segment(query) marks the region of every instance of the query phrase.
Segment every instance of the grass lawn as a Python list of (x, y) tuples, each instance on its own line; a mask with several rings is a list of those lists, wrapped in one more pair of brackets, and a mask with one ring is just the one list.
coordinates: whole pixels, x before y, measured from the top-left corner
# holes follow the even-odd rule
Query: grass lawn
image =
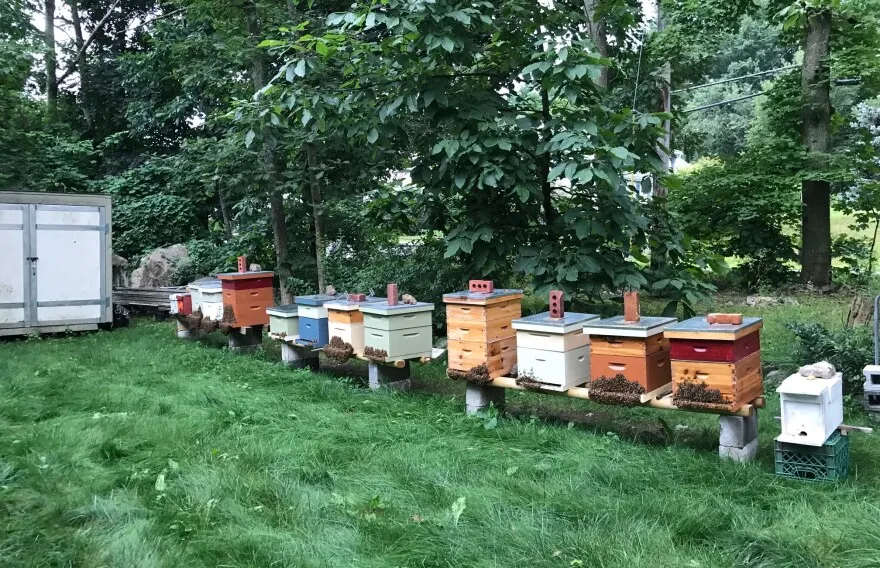
[[(411, 393), (367, 391), (360, 379), (284, 369), (274, 344), (256, 356), (236, 355), (218, 348), (217, 341), (200, 344), (176, 340), (173, 324), (138, 320), (130, 330), (0, 344), (0, 566), (166, 567), (267, 566), (300, 567), (649, 567), (757, 566), (776, 567), (880, 566), (880, 436), (853, 435), (850, 479), (836, 486), (781, 480), (772, 475), (772, 440), (779, 430), (775, 395), (761, 415), (760, 459), (745, 465), (719, 461), (717, 454), (717, 417), (687, 413), (615, 408), (530, 393), (507, 393), (511, 412), (490, 429), (490, 421), (463, 415), (463, 386), (446, 380), (439, 364), (418, 368), (421, 388)], [(799, 305), (758, 310), (766, 317), (765, 358), (780, 365), (792, 362), (793, 343), (782, 325), (789, 318), (840, 325), (846, 315), (847, 300), (806, 298)], [(846, 421), (864, 425), (865, 415), (855, 412)]]

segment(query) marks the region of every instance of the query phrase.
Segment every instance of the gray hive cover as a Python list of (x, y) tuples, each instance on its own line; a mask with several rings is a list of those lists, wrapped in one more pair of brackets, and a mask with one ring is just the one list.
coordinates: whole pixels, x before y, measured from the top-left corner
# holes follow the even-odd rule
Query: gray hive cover
[(326, 303), (329, 302), (343, 299), (345, 296), (339, 295), (315, 294), (317, 295), (312, 295), (296, 296), (294, 299), (295, 304), (310, 306), (321, 306)]
[(211, 288), (222, 288), (222, 282), (216, 278), (207, 277), (196, 280), (189, 284), (190, 287), (195, 287), (200, 289)]
[(285, 316), (290, 317), (298, 314), (298, 306), (294, 304), (289, 304), (267, 308), (266, 312), (271, 315), (275, 315), (283, 317)]
[(430, 311), (434, 309), (434, 305), (430, 303), (420, 302), (413, 304), (398, 303), (398, 304), (389, 306), (386, 301), (379, 303), (362, 304), (360, 310), (365, 313), (385, 315), (391, 315), (397, 313), (417, 312)]
[(481, 293), (471, 292), (467, 290), (449, 293), (443, 295), (444, 302), (453, 300), (470, 301), (475, 301), (501, 298), (506, 296), (519, 295), (523, 294), (523, 290), (513, 289), (497, 289), (490, 293)]
[(584, 333), (589, 335), (631, 337), (639, 337), (643, 338), (662, 333), (667, 326), (677, 321), (675, 317), (643, 317), (637, 322), (627, 322), (622, 315), (596, 321), (587, 322), (584, 327)]
[(564, 313), (564, 318), (550, 318), (550, 312), (541, 313), (514, 320), (513, 319), (512, 325), (514, 329), (521, 330), (543, 331), (550, 333), (568, 333), (580, 328), (587, 322), (594, 320), (598, 320), (600, 316), (593, 314), (589, 314), (569, 312)]
[(755, 326), (759, 324), (763, 321), (761, 317), (743, 317), (743, 324), (709, 324), (705, 316), (697, 316), (674, 324), (667, 327), (668, 332), (685, 333), (707, 333), (730, 334), (736, 334), (741, 331)]
[(341, 308), (349, 306), (359, 307), (366, 304), (382, 303), (387, 302), (387, 298), (381, 297), (367, 296), (364, 301), (355, 301), (349, 300), (347, 296), (343, 295), (339, 300), (335, 300), (327, 301), (326, 304), (332, 304)]

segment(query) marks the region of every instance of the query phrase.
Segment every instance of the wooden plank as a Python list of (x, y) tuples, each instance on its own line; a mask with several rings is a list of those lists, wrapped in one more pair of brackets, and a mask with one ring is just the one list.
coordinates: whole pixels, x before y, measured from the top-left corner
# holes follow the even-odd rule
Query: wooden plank
[(487, 322), (498, 319), (505, 320), (512, 320), (521, 317), (521, 304), (519, 299), (515, 300), (504, 299), (506, 301), (488, 306), (461, 304), (447, 304), (447, 321), (464, 323), (479, 322)]
[(329, 324), (330, 323), (355, 324), (364, 322), (364, 318), (363, 313), (359, 310), (336, 310), (328, 309), (327, 311)]
[(667, 383), (650, 392), (640, 395), (640, 402), (645, 403), (651, 400), (656, 399), (665, 395), (672, 391), (672, 383)]
[(447, 339), (457, 341), (482, 342), (490, 342), (509, 338), (515, 336), (516, 332), (513, 328), (511, 323), (512, 319), (496, 319), (489, 321), (475, 321), (451, 320), (447, 319)]

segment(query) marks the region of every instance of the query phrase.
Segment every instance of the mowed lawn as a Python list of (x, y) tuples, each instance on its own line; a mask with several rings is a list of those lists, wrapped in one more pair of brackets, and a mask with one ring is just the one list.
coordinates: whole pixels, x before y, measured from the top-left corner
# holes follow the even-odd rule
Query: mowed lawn
[[(536, 394), (507, 393), (512, 413), (497, 420), (463, 415), (463, 387), (442, 378), (442, 366), (419, 367), (420, 389), (410, 393), (368, 391), (359, 379), (289, 370), (280, 365), (276, 345), (257, 355), (236, 355), (218, 347), (219, 340), (200, 344), (176, 340), (173, 324), (138, 320), (132, 328), (109, 333), (0, 343), (0, 566), (167, 567), (266, 566), (303, 567), (478, 567), (667, 566), (866, 567), (880, 564), (880, 436), (852, 435), (852, 470), (846, 483), (830, 485), (782, 480), (772, 475), (772, 442), (779, 429), (775, 394), (761, 414), (760, 459), (744, 466), (717, 458), (717, 417), (689, 413), (615, 408)], [(787, 319), (833, 323), (846, 318), (846, 300), (803, 300), (798, 307), (768, 307), (765, 341), (767, 359), (791, 359), (794, 344), (781, 325)], [(855, 411), (846, 420), (865, 425), (864, 415)]]

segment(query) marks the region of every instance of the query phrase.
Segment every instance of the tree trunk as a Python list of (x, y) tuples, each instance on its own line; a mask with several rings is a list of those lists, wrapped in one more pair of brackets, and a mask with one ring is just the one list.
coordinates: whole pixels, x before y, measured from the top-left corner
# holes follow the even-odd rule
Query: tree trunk
[[(542, 204), (544, 212), (545, 221), (549, 234), (554, 231), (554, 223), (556, 219), (556, 211), (552, 201), (552, 187), (548, 178), (551, 166), (551, 157), (549, 153), (545, 153), (539, 157), (538, 169), (539, 180), (542, 190)], [(541, 92), (542, 115), (544, 138), (546, 142), (552, 135), (549, 128), (549, 123), (551, 119), (550, 109), (549, 94), (547, 90), (542, 87)]]
[[(262, 155), (265, 173), (265, 188), (269, 198), (272, 222), (274, 243), (276, 251), (276, 270), (279, 276), (281, 301), (285, 304), (291, 303), (293, 298), (286, 286), (286, 281), (291, 275), (290, 269), (287, 262), (287, 247), (288, 239), (283, 194), (279, 183), (278, 162), (277, 155), (270, 141), (264, 140), (262, 144)], [(264, 52), (254, 47), (254, 53), (251, 64), (251, 70), (252, 82), (256, 92), (266, 86), (267, 67)], [(254, 44), (259, 40), (261, 30), (256, 3), (252, 0), (247, 0), (243, 6), (249, 35)]]
[(81, 104), (85, 126), (87, 133), (91, 133), (93, 129), (92, 110), (90, 102), (90, 79), (87, 66), (86, 55), (84, 48), (85, 40), (82, 32), (82, 28), (79, 13), (79, 2), (76, 0), (68, 0), (68, 4), (71, 14), (71, 22), (74, 33), (75, 44), (77, 51), (77, 66), (79, 71)]
[(231, 216), (229, 212), (228, 205), (222, 188), (219, 180), (214, 180), (215, 190), (217, 194), (225, 231), (227, 239), (231, 240), (233, 236), (233, 225)]
[[(830, 125), (831, 113), (829, 71), (827, 61), (830, 51), (831, 11), (826, 9), (808, 11), (804, 43), (804, 56), (802, 68), (802, 82), (803, 104), (802, 110), (803, 126), (802, 137), (809, 156), (816, 169), (820, 169), (830, 148)], [(803, 180), (802, 185), (802, 220), (801, 281), (822, 287), (827, 286), (831, 283), (830, 183), (823, 180)]]
[[(606, 24), (604, 20), (596, 15), (597, 10), (601, 0), (584, 0), (584, 10), (587, 21), (587, 31), (594, 43), (600, 56), (606, 59), (609, 55), (609, 48), (607, 40)], [(609, 78), (609, 70), (607, 66), (603, 65), (601, 69), (598, 84), (604, 88), (608, 88)]]
[[(672, 167), (671, 130), (671, 121), (667, 119), (663, 124), (663, 131), (657, 141), (657, 152), (662, 162), (662, 174), (670, 173)], [(668, 61), (663, 64), (658, 87), (658, 107), (661, 112), (671, 113), (671, 65)], [(662, 10), (662, 0), (657, 0), (657, 31), (662, 32), (665, 28), (665, 20)], [(655, 197), (667, 197), (668, 189), (658, 180), (653, 185), (651, 194)]]
[(50, 124), (54, 123), (57, 113), (58, 83), (56, 71), (57, 71), (57, 64), (55, 48), (55, 28), (54, 24), (55, 16), (55, 0), (45, 0), (45, 29), (44, 33), (45, 49), (46, 85), (47, 107), (47, 122)]
[(325, 249), (324, 236), (323, 195), (320, 179), (318, 175), (318, 167), (317, 152), (314, 143), (306, 143), (305, 148), (313, 211), (315, 244), (315, 256), (316, 260), (318, 291), (322, 294), (326, 288), (326, 280), (324, 258)]

